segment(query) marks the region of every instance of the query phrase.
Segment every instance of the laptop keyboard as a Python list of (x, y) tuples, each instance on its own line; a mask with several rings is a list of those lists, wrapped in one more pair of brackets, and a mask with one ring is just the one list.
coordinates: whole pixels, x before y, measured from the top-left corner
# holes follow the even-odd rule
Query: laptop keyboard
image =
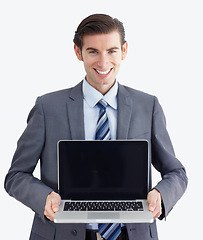
[(141, 201), (71, 201), (69, 202), (65, 202), (64, 209), (64, 211), (143, 211), (143, 205)]

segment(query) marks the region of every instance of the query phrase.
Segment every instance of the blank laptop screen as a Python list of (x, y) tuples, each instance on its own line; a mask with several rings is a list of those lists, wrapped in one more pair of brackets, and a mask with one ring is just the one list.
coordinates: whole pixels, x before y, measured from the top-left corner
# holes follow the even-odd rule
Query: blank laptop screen
[(123, 200), (146, 199), (148, 191), (148, 141), (58, 141), (58, 163), (59, 185), (59, 192), (62, 198), (62, 199), (83, 200)]

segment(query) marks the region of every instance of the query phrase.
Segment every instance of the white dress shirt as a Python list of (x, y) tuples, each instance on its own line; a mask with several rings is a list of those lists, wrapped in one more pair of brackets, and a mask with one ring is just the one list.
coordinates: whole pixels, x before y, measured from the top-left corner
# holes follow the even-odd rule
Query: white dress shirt
[[(84, 106), (84, 117), (85, 139), (88, 140), (93, 140), (95, 139), (96, 131), (97, 121), (99, 117), (99, 108), (96, 104), (102, 99), (104, 99), (108, 104), (106, 110), (109, 122), (109, 126), (111, 135), (111, 139), (114, 140), (116, 139), (117, 125), (117, 100), (118, 84), (116, 81), (115, 83), (111, 89), (104, 95), (103, 95), (98, 91), (94, 88), (84, 79), (83, 84), (83, 89), (82, 87), (84, 100), (83, 102)], [(94, 230), (98, 229), (98, 224), (96, 223), (88, 224), (86, 224), (86, 229), (94, 229)]]
[(103, 95), (98, 91), (94, 88), (84, 79), (83, 83), (84, 111), (84, 117), (85, 139), (88, 140), (94, 140), (95, 138), (96, 131), (97, 121), (99, 117), (99, 108), (96, 104), (102, 99), (104, 99), (108, 104), (106, 110), (109, 122), (109, 126), (111, 135), (111, 139), (114, 140), (116, 139), (117, 125), (117, 100), (118, 84), (116, 81), (115, 83), (111, 89), (104, 95)]

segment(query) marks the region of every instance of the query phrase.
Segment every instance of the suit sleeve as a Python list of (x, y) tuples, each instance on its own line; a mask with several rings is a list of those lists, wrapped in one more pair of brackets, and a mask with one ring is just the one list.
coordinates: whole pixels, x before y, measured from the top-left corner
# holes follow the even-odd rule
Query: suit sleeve
[(44, 146), (45, 136), (44, 116), (42, 106), (40, 102), (40, 98), (38, 98), (35, 105), (29, 114), (27, 122), (27, 126), (24, 132), (20, 138), (17, 144), (17, 148), (13, 158), (11, 166), (7, 175), (5, 179), (5, 188), (8, 193), (19, 201), (26, 205), (43, 218), (44, 218), (44, 209), (46, 201), (47, 195), (54, 190), (47, 186), (40, 180), (33, 176), (33, 172), (37, 164)]
[(162, 219), (167, 216), (174, 206), (184, 193), (186, 189), (188, 181), (185, 169), (178, 159), (176, 158), (170, 138), (166, 129), (166, 123), (164, 114), (162, 109), (156, 97), (154, 103), (153, 119), (152, 128), (152, 163), (155, 168), (161, 173), (162, 179), (155, 187), (161, 194), (162, 198), (163, 208), (163, 214), (159, 217)]

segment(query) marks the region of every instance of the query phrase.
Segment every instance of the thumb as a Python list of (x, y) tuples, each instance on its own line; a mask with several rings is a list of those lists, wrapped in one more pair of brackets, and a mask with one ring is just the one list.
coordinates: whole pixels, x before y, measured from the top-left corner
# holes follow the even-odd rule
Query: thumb
[(59, 195), (57, 196), (56, 194), (55, 198), (52, 199), (52, 209), (54, 212), (58, 212), (59, 210), (59, 206), (61, 201), (61, 197), (60, 199)]
[(52, 209), (54, 212), (58, 212), (59, 210), (59, 204), (57, 202), (53, 202), (55, 203), (52, 203)]
[(156, 206), (156, 198), (154, 198), (153, 194), (150, 194), (149, 192), (148, 197), (149, 211), (153, 212), (155, 210)]
[(156, 207), (156, 203), (152, 202), (150, 203), (149, 204), (149, 211), (153, 212), (154, 211)]
[(52, 205), (52, 209), (54, 212), (58, 212), (59, 210), (59, 203), (57, 202), (53, 202)]

